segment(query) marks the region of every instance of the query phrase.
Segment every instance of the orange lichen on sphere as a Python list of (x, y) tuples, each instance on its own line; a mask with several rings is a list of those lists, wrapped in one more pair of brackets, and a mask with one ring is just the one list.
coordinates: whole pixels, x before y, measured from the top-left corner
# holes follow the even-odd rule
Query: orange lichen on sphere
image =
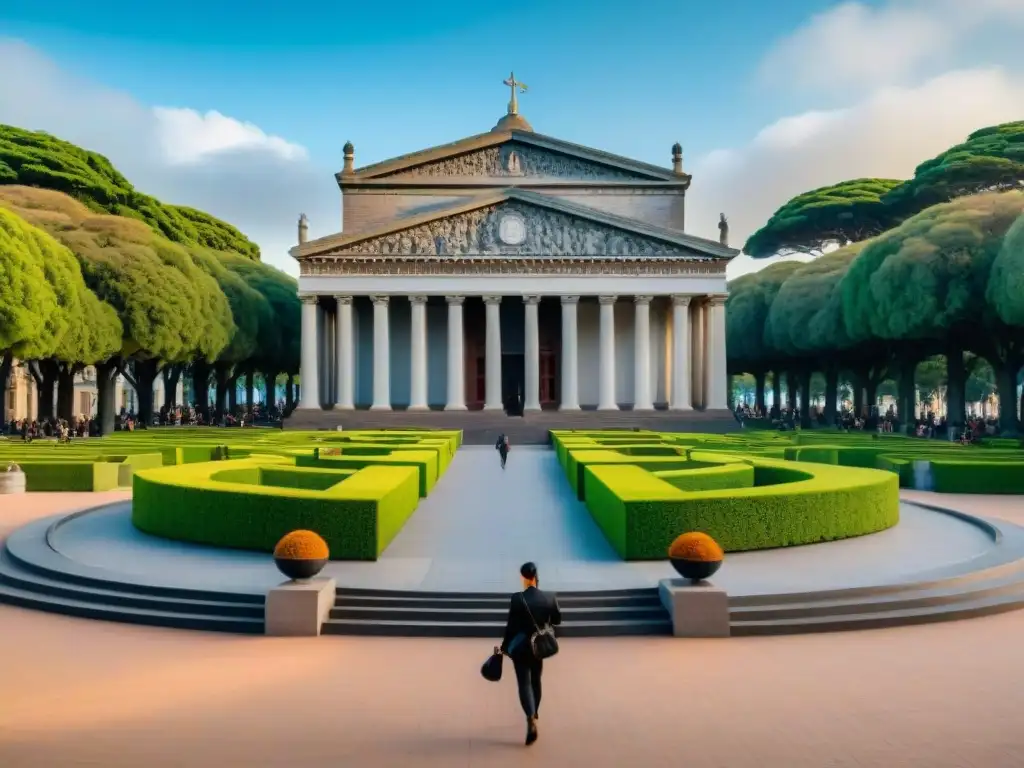
[(718, 543), (706, 534), (698, 532), (690, 532), (679, 535), (669, 547), (669, 557), (687, 560), (693, 562), (718, 562), (724, 560), (724, 552)]
[(274, 550), (274, 557), (279, 559), (294, 560), (320, 560), (329, 558), (329, 550), (325, 541), (316, 532), (305, 530), (296, 530), (287, 534), (279, 541)]

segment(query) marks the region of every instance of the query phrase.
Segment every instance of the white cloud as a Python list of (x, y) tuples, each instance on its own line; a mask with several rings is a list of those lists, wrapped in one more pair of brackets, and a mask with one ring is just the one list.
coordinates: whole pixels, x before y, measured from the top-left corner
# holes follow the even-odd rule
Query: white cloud
[(105, 155), (140, 190), (167, 202), (195, 207), (230, 222), (261, 246), (264, 261), (294, 274), (297, 267), (286, 251), (295, 243), (297, 217), (301, 211), (309, 215), (312, 237), (340, 230), (339, 194), (330, 169), (314, 168), (304, 148), (276, 136), (269, 135), (256, 126), (213, 111), (203, 114), (189, 109), (145, 106), (127, 95), (73, 76), (35, 49), (19, 41), (0, 39), (0, 72), (17, 72), (17, 77), (0, 77), (0, 122), (49, 133)]
[[(998, 69), (955, 71), (911, 88), (885, 87), (852, 107), (830, 112), (815, 112), (784, 118), (762, 130), (745, 148), (715, 151), (693, 166), (694, 181), (688, 196), (688, 218), (695, 234), (716, 238), (715, 224), (721, 211), (729, 217), (731, 243), (736, 247), (765, 222), (778, 207), (796, 194), (840, 181), (864, 177), (909, 178), (918, 164), (966, 138), (969, 133), (984, 126), (1020, 119), (1024, 96), (1024, 77)], [(730, 267), (730, 277), (754, 270), (767, 263), (741, 257)]]
[(764, 80), (783, 84), (828, 89), (849, 85), (871, 86), (896, 82), (907, 76), (918, 74), (923, 66), (940, 62), (993, 26), (1024, 23), (1024, 2), (1020, 0), (892, 0), (878, 8), (859, 2), (846, 2), (816, 16), (773, 47), (761, 62), (761, 75)]

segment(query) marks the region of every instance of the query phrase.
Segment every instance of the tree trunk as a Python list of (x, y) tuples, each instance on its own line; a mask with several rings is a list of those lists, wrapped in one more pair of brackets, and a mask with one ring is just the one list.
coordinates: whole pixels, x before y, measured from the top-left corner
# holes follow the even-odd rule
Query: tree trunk
[(237, 413), (238, 407), (237, 399), (238, 381), (239, 375), (233, 375), (228, 379), (227, 386), (228, 401), (227, 404), (227, 412), (233, 415)]
[(1018, 404), (1016, 387), (1017, 381), (1017, 375), (1020, 368), (1019, 360), (1014, 357), (1008, 362), (1002, 363), (997, 369), (996, 374), (999, 399), (999, 411), (1000, 433), (1005, 436), (1015, 436), (1018, 430), (1017, 405)]
[(216, 402), (215, 403), (216, 417), (219, 421), (225, 415), (228, 402), (228, 388), (231, 380), (230, 371), (230, 365), (219, 363), (214, 365), (215, 393)]
[(196, 360), (192, 365), (193, 394), (194, 404), (197, 410), (203, 415), (204, 419), (208, 418), (209, 412), (209, 388), (211, 369), (210, 364), (202, 360)]
[(10, 381), (10, 376), (13, 369), (13, 353), (8, 351), (0, 355), (0, 396), (5, 400), (0, 405), (0, 414), (6, 422), (7, 416), (6, 411), (7, 407), (6, 400), (8, 388)]
[(812, 373), (811, 369), (808, 368), (801, 371), (800, 376), (801, 401), (800, 406), (800, 418), (802, 428), (807, 429), (813, 427), (813, 423), (811, 413), (811, 398), (810, 394)]
[(792, 411), (797, 411), (797, 389), (798, 389), (796, 372), (788, 371), (786, 373), (787, 406)]
[(245, 375), (245, 402), (247, 413), (251, 414), (253, 410), (254, 404), (255, 374), (254, 370), (248, 370)]
[(57, 391), (57, 417), (71, 423), (74, 419), (74, 378), (76, 371), (74, 366), (61, 365), (58, 370)]
[(947, 424), (949, 429), (958, 433), (965, 423), (966, 411), (965, 391), (967, 375), (963, 351), (960, 347), (954, 344), (949, 349), (947, 355)]
[(755, 398), (755, 407), (763, 413), (765, 412), (765, 393), (766, 375), (763, 371), (755, 374), (756, 389)]
[(853, 393), (853, 407), (854, 415), (858, 417), (862, 416), (866, 407), (865, 388), (865, 383), (868, 377), (856, 372), (852, 377), (851, 386)]
[(265, 394), (265, 404), (269, 416), (269, 410), (276, 407), (276, 381), (277, 375), (274, 373), (263, 372)]
[(164, 401), (163, 405), (170, 411), (177, 405), (177, 389), (181, 376), (183, 368), (181, 365), (173, 365), (165, 368), (163, 372), (164, 390)]
[(37, 390), (37, 419), (41, 421), (51, 419), (55, 416), (55, 389), (59, 374), (59, 365), (53, 360), (30, 361), (28, 368), (36, 382)]
[(98, 427), (101, 435), (109, 435), (114, 433), (116, 413), (116, 381), (118, 374), (118, 362), (115, 358), (96, 365), (97, 387), (97, 417)]
[(144, 425), (150, 426), (153, 420), (154, 406), (153, 391), (156, 379), (160, 372), (159, 362), (153, 359), (142, 361), (135, 361), (134, 368), (135, 387), (138, 405), (137, 415)]
[(899, 362), (898, 403), (898, 416), (904, 428), (904, 432), (909, 435), (914, 433), (916, 414), (916, 400), (915, 377), (917, 362), (913, 360), (904, 360)]
[(826, 385), (824, 411), (825, 422), (827, 426), (834, 427), (837, 423), (837, 407), (839, 380), (839, 375), (838, 368), (833, 364), (829, 364), (825, 370)]
[(294, 387), (294, 374), (288, 374), (285, 390), (286, 398), (286, 412), (289, 413), (293, 410), (295, 396)]

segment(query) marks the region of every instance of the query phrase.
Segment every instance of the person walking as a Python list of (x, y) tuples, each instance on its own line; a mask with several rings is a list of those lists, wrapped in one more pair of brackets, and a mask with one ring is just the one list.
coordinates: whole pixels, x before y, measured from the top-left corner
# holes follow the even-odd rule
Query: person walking
[(500, 456), (501, 468), (504, 469), (505, 467), (510, 447), (508, 436), (503, 434), (498, 437), (495, 447), (498, 451)]
[(503, 639), (500, 647), (495, 650), (508, 656), (514, 664), (520, 703), (527, 720), (526, 746), (533, 744), (538, 738), (538, 711), (541, 700), (543, 664), (544, 658), (554, 655), (558, 650), (553, 627), (561, 624), (561, 614), (556, 594), (539, 590), (537, 565), (529, 561), (521, 567), (520, 574), (524, 590), (512, 595)]

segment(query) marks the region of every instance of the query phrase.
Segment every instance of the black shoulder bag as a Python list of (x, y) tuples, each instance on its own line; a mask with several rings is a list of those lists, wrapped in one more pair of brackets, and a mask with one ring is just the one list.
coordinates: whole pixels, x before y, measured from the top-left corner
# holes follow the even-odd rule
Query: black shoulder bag
[(559, 645), (552, 625), (546, 624), (542, 629), (536, 622), (525, 598), (525, 594), (521, 594), (521, 598), (524, 606), (534, 626), (534, 633), (529, 637), (531, 651), (536, 659), (543, 660), (551, 657), (557, 654), (559, 650)]

